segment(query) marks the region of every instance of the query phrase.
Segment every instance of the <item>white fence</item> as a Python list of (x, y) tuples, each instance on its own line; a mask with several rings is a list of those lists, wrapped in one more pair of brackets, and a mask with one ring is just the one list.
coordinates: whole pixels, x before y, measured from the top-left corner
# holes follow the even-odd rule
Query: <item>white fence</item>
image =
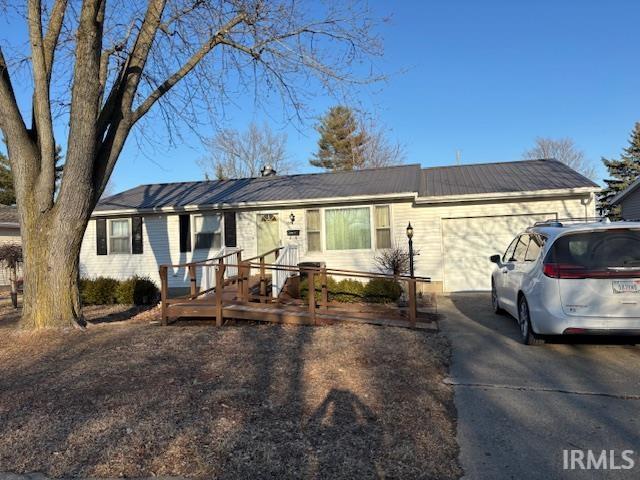
[[(285, 265), (286, 266), (296, 266), (299, 262), (299, 254), (297, 245), (289, 244), (282, 249), (279, 256), (275, 260), (274, 265), (279, 266)], [(272, 294), (273, 298), (277, 298), (279, 296), (283, 289), (287, 279), (295, 273), (292, 271), (286, 271), (274, 269), (272, 272)]]

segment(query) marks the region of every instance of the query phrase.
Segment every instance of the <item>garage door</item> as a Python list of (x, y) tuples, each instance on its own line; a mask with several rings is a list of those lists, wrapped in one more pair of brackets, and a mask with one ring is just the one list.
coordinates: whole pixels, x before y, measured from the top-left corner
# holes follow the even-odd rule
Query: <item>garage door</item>
[(462, 291), (488, 291), (491, 287), (491, 275), (494, 265), (488, 259), (491, 255), (504, 252), (514, 237), (535, 222), (555, 217), (556, 213), (540, 213), (523, 215), (474, 217), (450, 219), (443, 219), (444, 286), (444, 290), (449, 292)]

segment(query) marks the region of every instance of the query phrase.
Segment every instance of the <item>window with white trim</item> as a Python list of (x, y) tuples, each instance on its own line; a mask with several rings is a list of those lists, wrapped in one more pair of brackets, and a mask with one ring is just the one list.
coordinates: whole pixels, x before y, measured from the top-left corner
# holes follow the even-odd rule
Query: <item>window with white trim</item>
[(306, 223), (307, 245), (307, 251), (321, 251), (321, 223), (320, 210), (306, 210)]
[(391, 248), (391, 236), (390, 213), (390, 207), (386, 205), (374, 207), (374, 221), (376, 237), (376, 249), (382, 249)]
[(325, 209), (326, 250), (346, 250), (371, 249), (371, 211), (369, 207), (348, 207), (350, 208), (330, 209)]
[(110, 219), (109, 236), (110, 248), (109, 250), (111, 254), (129, 254), (131, 245), (131, 236), (129, 219)]
[(210, 215), (198, 215), (193, 217), (194, 223), (194, 241), (195, 249), (219, 249), (222, 245), (222, 228), (221, 215), (214, 214)]

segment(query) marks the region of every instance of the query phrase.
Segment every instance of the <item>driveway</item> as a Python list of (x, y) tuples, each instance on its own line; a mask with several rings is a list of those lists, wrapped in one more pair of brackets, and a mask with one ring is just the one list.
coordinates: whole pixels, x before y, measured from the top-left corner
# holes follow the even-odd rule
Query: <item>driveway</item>
[[(439, 326), (452, 342), (453, 355), (449, 381), (455, 386), (455, 402), (458, 412), (458, 440), (460, 447), (460, 460), (467, 479), (638, 478), (640, 471), (640, 347), (610, 340), (558, 342), (539, 347), (528, 347), (520, 344), (517, 324), (512, 317), (492, 313), (489, 294), (470, 293), (441, 298), (441, 310), (446, 316)], [(603, 450), (615, 450), (616, 467), (623, 463), (620, 455), (623, 450), (634, 450), (635, 469), (627, 470), (563, 470), (563, 449), (592, 449), (597, 455)]]

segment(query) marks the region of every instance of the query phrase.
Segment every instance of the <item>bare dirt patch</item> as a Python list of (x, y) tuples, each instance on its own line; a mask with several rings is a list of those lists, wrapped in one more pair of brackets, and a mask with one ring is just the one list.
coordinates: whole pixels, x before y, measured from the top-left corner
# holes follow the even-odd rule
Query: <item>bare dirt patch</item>
[[(456, 460), (455, 419), (451, 388), (443, 384), (449, 356), (448, 344), (442, 336), (417, 331), (361, 325), (314, 327), (259, 325), (231, 327), (187, 326), (156, 327), (142, 321), (92, 324), (85, 332), (71, 330), (30, 333), (4, 327), (0, 331), (0, 471), (41, 472), (51, 476), (136, 477), (162, 475), (208, 478), (457, 478), (462, 474)], [(0, 316), (0, 325), (11, 322)]]

